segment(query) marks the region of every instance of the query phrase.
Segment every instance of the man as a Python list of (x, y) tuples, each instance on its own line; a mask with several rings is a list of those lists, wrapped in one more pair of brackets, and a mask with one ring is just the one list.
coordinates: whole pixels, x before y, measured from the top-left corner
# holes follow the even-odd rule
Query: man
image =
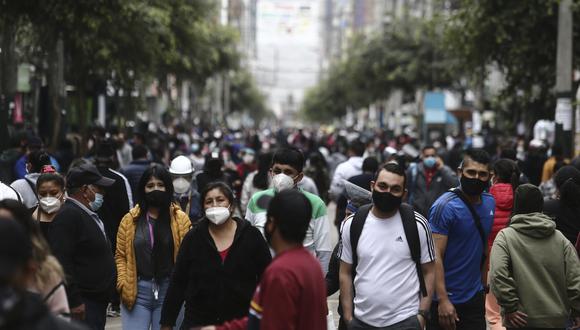
[(96, 213), (103, 204), (105, 188), (113, 185), (116, 181), (103, 177), (96, 167), (91, 164), (83, 164), (70, 170), (66, 178), (69, 197), (59, 211), (53, 221), (49, 235), (49, 242), (52, 250), (64, 269), (67, 281), (66, 286), (69, 305), (71, 309), (71, 315), (73, 319), (84, 321), (91, 329), (100, 330), (104, 329), (106, 318), (106, 311), (111, 290), (115, 280), (115, 264), (111, 248), (111, 242), (107, 236), (103, 222)]
[(121, 172), (128, 180), (132, 191), (132, 195), (135, 196), (136, 190), (140, 179), (142, 175), (145, 171), (151, 164), (151, 162), (148, 158), (148, 148), (141, 144), (138, 144), (133, 147), (132, 154), (133, 161), (127, 166), (122, 168)]
[[(269, 204), (265, 228), (266, 238), (276, 255), (264, 273), (251, 302), (249, 316), (241, 320), (232, 321), (218, 327), (219, 330), (239, 330), (243, 329), (256, 330), (326, 329), (327, 323), (326, 318), (327, 310), (324, 279), (316, 260), (302, 245), (311, 222), (310, 217), (312, 213), (311, 202), (306, 195), (295, 190), (286, 190), (275, 195)], [(207, 330), (216, 329), (213, 327), (206, 327)]]
[(436, 298), (431, 307), (432, 318), (428, 329), (448, 329), (485, 330), (484, 287), (482, 281), (485, 277), (483, 267), (486, 263), (487, 237), (491, 230), (494, 216), (495, 202), (492, 196), (484, 191), (488, 187), (491, 176), (489, 166), (490, 158), (487, 152), (480, 149), (467, 150), (459, 169), (460, 187), (442, 195), (431, 208), (429, 218), (436, 249)]
[(195, 187), (192, 186), (194, 170), (190, 159), (184, 156), (178, 156), (172, 160), (169, 170), (173, 180), (174, 192), (174, 199), (179, 203), (181, 208), (189, 217), (193, 225), (197, 224), (198, 221), (202, 215), (200, 201), (200, 195)]
[[(403, 211), (401, 204), (405, 191), (405, 174), (403, 168), (393, 162), (385, 165), (378, 171), (371, 185), (373, 205), (363, 220), (358, 242), (353, 243), (352, 235), (356, 227), (357, 215), (346, 220), (342, 232), (342, 248), (339, 274), (340, 286), (340, 295), (343, 317), (349, 329), (423, 329), (427, 321), (431, 302), (434, 282), (434, 250), (426, 219), (409, 208)], [(418, 249), (420, 261), (413, 259), (409, 241), (413, 239), (405, 227), (405, 221), (416, 227), (419, 244)], [(402, 219), (410, 213), (410, 218)], [(360, 207), (357, 212), (363, 212)]]
[(432, 146), (427, 146), (422, 149), (420, 163), (410, 165), (406, 174), (408, 181), (408, 203), (413, 206), (415, 210), (425, 217), (428, 217), (429, 208), (440, 196), (451, 188), (457, 186), (457, 176), (448, 166), (444, 165), (442, 160), (437, 154), (436, 149)]
[(500, 231), (495, 240), (491, 251), (489, 276), (491, 289), (495, 295), (502, 311), (504, 325), (509, 329), (559, 328), (564, 329), (570, 316), (574, 318), (574, 329), (580, 328), (580, 262), (573, 246), (563, 234), (556, 230), (556, 225), (549, 216), (542, 214), (543, 196), (538, 188), (528, 183), (518, 187), (515, 194), (513, 213), (509, 227)]
[[(114, 180), (114, 184), (106, 190), (107, 197), (104, 201), (102, 206), (97, 213), (99, 217), (103, 222), (107, 236), (111, 242), (111, 248), (113, 255), (116, 250), (116, 238), (121, 219), (129, 210), (133, 208), (133, 199), (130, 185), (126, 177), (112, 168), (117, 164), (116, 159), (117, 154), (112, 141), (103, 141), (96, 146), (95, 163), (98, 171), (105, 177)], [(108, 314), (110, 316), (120, 316), (119, 296), (116, 289), (112, 293), (111, 309)]]
[(358, 140), (354, 140), (349, 146), (348, 153), (349, 159), (346, 161), (338, 165), (333, 175), (330, 187), (329, 194), (330, 199), (336, 201), (340, 197), (344, 190), (344, 184), (343, 180), (347, 180), (354, 176), (362, 173), (363, 156), (365, 151), (365, 145)]
[(268, 189), (254, 194), (249, 201), (246, 214), (246, 218), (251, 224), (259, 229), (265, 235), (264, 228), (266, 221), (266, 206), (263, 201), (274, 196), (278, 192), (288, 189), (296, 189), (300, 191), (307, 197), (311, 204), (312, 210), (311, 220), (303, 243), (305, 248), (317, 256), (324, 272), (326, 273), (332, 249), (330, 238), (330, 227), (327, 220), (326, 204), (317, 196), (313, 194), (297, 188), (297, 184), (301, 181), (304, 175), (303, 170), (305, 160), (301, 151), (292, 147), (279, 149), (273, 156), (271, 171), (273, 188)]
[(32, 243), (30, 238), (19, 224), (11, 219), (0, 219), (0, 307), (0, 329), (13, 330), (41, 330), (48, 329), (61, 330), (84, 329), (74, 323), (70, 323), (52, 314), (39, 296), (27, 291), (28, 284), (34, 281), (34, 272), (35, 266), (32, 254)]

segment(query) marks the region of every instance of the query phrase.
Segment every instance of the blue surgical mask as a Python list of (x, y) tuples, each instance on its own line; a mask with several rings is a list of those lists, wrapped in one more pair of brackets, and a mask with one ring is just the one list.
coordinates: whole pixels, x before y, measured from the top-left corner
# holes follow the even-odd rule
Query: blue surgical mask
[(428, 157), (424, 159), (423, 162), (425, 166), (425, 167), (430, 169), (434, 167), (436, 167), (435, 166), (437, 162), (435, 157)]
[(95, 198), (94, 201), (90, 202), (89, 203), (89, 207), (95, 212), (97, 212), (102, 206), (104, 201), (104, 197), (102, 194), (94, 192), (90, 187), (89, 189), (95, 194)]

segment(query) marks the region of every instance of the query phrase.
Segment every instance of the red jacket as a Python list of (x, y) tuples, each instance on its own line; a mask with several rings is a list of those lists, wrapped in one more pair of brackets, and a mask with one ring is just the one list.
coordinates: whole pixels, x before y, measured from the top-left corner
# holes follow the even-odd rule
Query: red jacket
[(492, 229), (490, 234), (488, 238), (488, 245), (490, 249), (496, 236), (500, 230), (506, 227), (509, 223), (510, 216), (513, 208), (513, 189), (511, 184), (503, 183), (493, 184), (490, 190), (490, 192), (494, 198), (496, 203), (494, 219)]

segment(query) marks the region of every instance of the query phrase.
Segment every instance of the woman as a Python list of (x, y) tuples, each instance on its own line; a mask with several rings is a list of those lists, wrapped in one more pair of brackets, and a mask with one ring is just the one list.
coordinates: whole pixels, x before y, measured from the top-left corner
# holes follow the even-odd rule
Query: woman
[(235, 202), (232, 190), (223, 182), (215, 182), (207, 185), (201, 196), (205, 216), (197, 227), (186, 236), (182, 245), (164, 304), (161, 319), (162, 329), (170, 329), (174, 324), (181, 305), (185, 301), (185, 314), (183, 329), (199, 326), (219, 324), (231, 319), (240, 318), (247, 315), (251, 298), (260, 277), (271, 259), (270, 251), (260, 232), (246, 221), (232, 216)]
[(34, 278), (28, 283), (28, 290), (40, 295), (51, 312), (56, 315), (68, 318), (70, 313), (64, 282), (64, 272), (61, 266), (55, 257), (51, 254), (49, 246), (42, 234), (38, 225), (32, 218), (27, 208), (21, 203), (14, 200), (7, 199), (0, 201), (0, 216), (2, 216), (14, 219), (24, 227), (31, 238), (35, 268)]
[[(488, 248), (490, 250), (499, 231), (506, 227), (509, 223), (510, 216), (513, 208), (514, 194), (519, 184), (520, 172), (515, 161), (507, 159), (499, 159), (493, 165), (492, 185), (490, 191), (495, 200), (496, 204), (493, 223), (491, 232), (488, 238)], [(486, 295), (486, 317), (490, 325), (490, 329), (495, 330), (501, 330), (505, 329), (502, 325), (500, 310), (496, 300), (492, 293)]]
[(36, 182), (41, 173), (41, 170), (46, 166), (50, 166), (51, 162), (50, 156), (45, 151), (39, 150), (30, 153), (27, 158), (26, 167), (27, 173), (24, 178), (14, 181), (11, 185), (22, 197), (24, 206), (25, 205), (30, 211), (37, 207), (39, 200), (37, 199)]
[(269, 171), (271, 166), (272, 158), (272, 153), (263, 153), (258, 156), (258, 169), (247, 176), (244, 182), (241, 195), (241, 199), (240, 203), (242, 215), (246, 213), (247, 206), (251, 197), (257, 192), (262, 191), (268, 189), (269, 185)]
[(117, 269), (117, 289), (121, 295), (122, 324), (124, 329), (159, 329), (159, 322), (162, 304), (169, 285), (169, 279), (182, 241), (189, 229), (191, 224), (187, 215), (181, 210), (177, 204), (172, 203), (173, 189), (171, 177), (168, 171), (160, 165), (153, 165), (144, 172), (138, 185), (137, 192), (138, 205), (122, 218), (118, 231), (115, 258)]
[(580, 214), (580, 171), (573, 166), (567, 165), (558, 170), (555, 175), (554, 179), (556, 186), (558, 199), (544, 202), (544, 213), (555, 219), (557, 229), (574, 245), (580, 230), (580, 222), (577, 215)]
[(58, 211), (65, 200), (65, 182), (63, 177), (54, 170), (53, 166), (46, 166), (42, 169), (41, 173), (36, 182), (36, 188), (39, 204), (33, 214), (33, 219), (37, 220), (43, 235), (47, 239), (50, 226)]

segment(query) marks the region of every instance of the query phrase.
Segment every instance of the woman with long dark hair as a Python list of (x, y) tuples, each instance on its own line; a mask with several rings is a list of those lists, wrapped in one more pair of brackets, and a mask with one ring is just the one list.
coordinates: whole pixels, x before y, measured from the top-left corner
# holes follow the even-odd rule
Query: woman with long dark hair
[(184, 240), (178, 257), (164, 304), (161, 319), (162, 329), (170, 329), (175, 324), (178, 313), (185, 300), (185, 315), (182, 329), (208, 325), (218, 324), (247, 315), (251, 298), (263, 272), (271, 259), (269, 248), (259, 231), (244, 220), (233, 216), (235, 201), (233, 192), (224, 182), (214, 182), (207, 185), (201, 196), (201, 202), (205, 215), (197, 227), (189, 232)]
[(190, 229), (191, 223), (187, 215), (172, 201), (173, 195), (173, 186), (171, 176), (165, 168), (159, 165), (153, 165), (145, 171), (140, 180), (137, 191), (137, 206), (131, 210), (122, 220), (118, 230), (116, 252), (115, 257), (117, 269), (117, 289), (121, 295), (122, 321), (124, 329), (144, 330), (149, 329), (159, 329), (161, 309), (169, 284), (169, 280), (182, 240)]

